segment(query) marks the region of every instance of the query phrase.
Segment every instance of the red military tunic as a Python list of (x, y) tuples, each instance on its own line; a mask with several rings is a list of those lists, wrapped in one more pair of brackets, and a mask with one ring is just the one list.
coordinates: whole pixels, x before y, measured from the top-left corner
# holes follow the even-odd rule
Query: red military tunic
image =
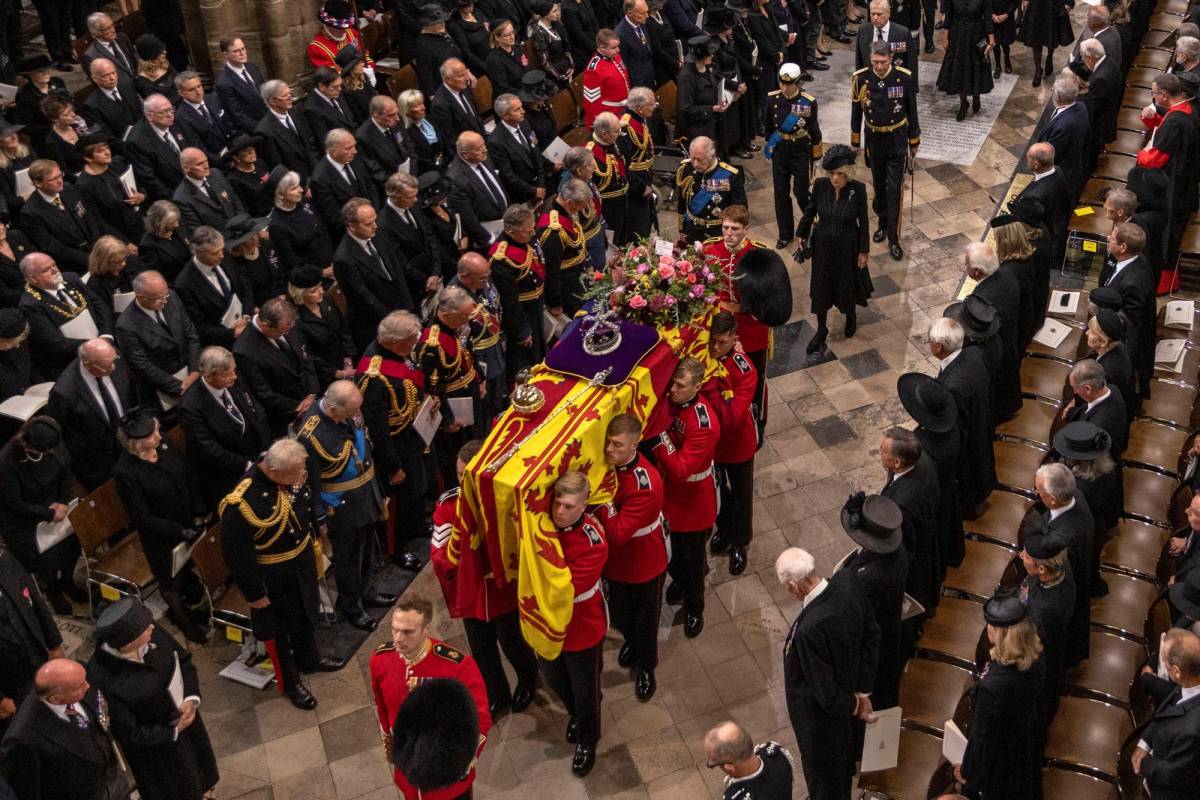
[(587, 145), (595, 160), (596, 166), (592, 181), (600, 195), (601, 201), (624, 197), (628, 194), (629, 186), (626, 162), (616, 145), (607, 146), (592, 138)]
[(738, 328), (738, 338), (747, 354), (768, 349), (770, 329), (751, 314), (741, 310), (742, 306), (733, 277), (736, 265), (750, 248), (766, 246), (753, 241), (748, 237), (744, 238), (735, 253), (730, 253), (721, 237), (714, 237), (705, 242), (703, 250), (704, 254), (719, 262), (725, 279), (717, 297), (722, 305), (735, 312)]
[(596, 509), (595, 514), (603, 525), (608, 540), (609, 554), (604, 573), (605, 578), (631, 584), (643, 583), (655, 579), (665, 571), (667, 566), (666, 535), (662, 517), (663, 501), (663, 481), (657, 469), (642, 454), (637, 454), (628, 464), (616, 468), (618, 486), (613, 501)]
[(335, 61), (337, 53), (346, 46), (352, 46), (364, 56), (365, 66), (372, 70), (375, 65), (361, 38), (359, 31), (355, 27), (345, 29), (346, 37), (339, 42), (329, 37), (323, 27), (305, 51), (309, 60), (315, 69), (324, 66), (340, 70)]
[(586, 126), (591, 127), (596, 117), (606, 111), (619, 115), (627, 102), (630, 86), (628, 72), (619, 54), (613, 60), (596, 53), (590, 60), (583, 74), (582, 92)]
[(442, 493), (437, 502), (433, 514), (433, 533), (431, 545), (431, 560), (452, 617), (467, 617), (484, 621), (488, 621), (517, 609), (516, 581), (509, 581), (503, 589), (497, 583), (493, 573), (489, 572), (476, 590), (473, 605), (467, 608), (458, 607), (456, 599), (457, 595), (458, 565), (460, 561), (462, 544), (468, 533), (462, 527), (457, 512), (459, 486)]
[[(484, 682), (473, 658), (438, 640), (429, 639), (420, 655), (409, 662), (390, 642), (381, 644), (370, 659), (371, 686), (387, 752), (390, 760), (392, 727), (397, 714), (411, 689), (426, 680), (436, 678), (454, 678), (463, 683), (472, 695), (478, 712), (480, 739), (476, 755), (477, 761), (486, 741), (486, 736), (492, 724)], [(475, 779), (475, 766), (473, 763), (463, 780), (437, 790), (422, 792), (411, 786), (400, 769), (394, 770), (394, 781), (407, 800), (453, 800), (467, 791)]]
[(713, 466), (715, 450), (720, 437), (720, 422), (700, 395), (684, 406), (671, 405), (673, 419), (651, 452), (664, 479), (664, 515), (672, 532), (693, 532), (708, 529), (714, 524), (717, 515), (716, 488)]
[(571, 574), (571, 580), (575, 596), (572, 617), (566, 629), (563, 650), (569, 652), (585, 650), (598, 644), (603, 640), (608, 628), (607, 609), (600, 584), (609, 549), (601, 522), (586, 512), (573, 526), (556, 529), (564, 559)]
[(720, 421), (720, 437), (715, 453), (715, 461), (720, 464), (738, 464), (753, 458), (758, 448), (758, 429), (751, 409), (757, 384), (757, 371), (747, 357), (735, 347), (722, 361), (728, 375), (722, 378), (713, 377), (702, 387), (702, 394)]

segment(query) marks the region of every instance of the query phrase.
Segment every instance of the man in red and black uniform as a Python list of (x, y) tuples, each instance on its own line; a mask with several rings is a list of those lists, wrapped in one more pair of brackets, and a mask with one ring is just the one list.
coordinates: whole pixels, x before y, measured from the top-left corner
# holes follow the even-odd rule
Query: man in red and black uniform
[(730, 553), (730, 574), (739, 575), (745, 570), (747, 560), (746, 549), (752, 536), (754, 459), (758, 446), (758, 430), (751, 410), (757, 378), (756, 370), (738, 346), (737, 321), (733, 314), (723, 311), (715, 315), (711, 324), (709, 345), (711, 356), (723, 365), (727, 375), (710, 378), (701, 393), (720, 421), (720, 436), (715, 453), (720, 501), (716, 532), (710, 541), (713, 554)]
[(542, 660), (543, 673), (547, 683), (562, 701), (570, 716), (566, 733), (566, 741), (577, 744), (571, 766), (573, 773), (580, 777), (587, 775), (594, 765), (597, 745), (601, 732), (601, 703), (602, 644), (609, 625), (600, 583), (608, 552), (608, 545), (601, 524), (592, 516), (584, 513), (591, 489), (586, 474), (567, 471), (556, 482), (550, 514), (575, 593), (573, 613), (566, 630), (561, 654), (552, 661)]
[(1152, 133), (1137, 157), (1137, 166), (1147, 169), (1161, 169), (1169, 179), (1168, 212), (1170, 219), (1167, 240), (1170, 244), (1167, 264), (1174, 264), (1177, 243), (1190, 214), (1196, 211), (1200, 199), (1197, 176), (1199, 171), (1194, 161), (1199, 136), (1197, 120), (1178, 75), (1166, 73), (1154, 78), (1152, 85), (1153, 102), (1141, 111), (1142, 121)]
[(636, 87), (630, 91), (626, 109), (621, 116), (622, 135), (618, 140), (617, 145), (627, 165), (629, 181), (629, 190), (626, 213), (626, 232), (629, 240), (638, 237), (648, 238), (655, 216), (652, 170), (656, 150), (648, 122), (657, 107), (657, 100), (652, 90), (646, 87)]
[(588, 258), (585, 232), (580, 224), (580, 212), (593, 202), (592, 187), (580, 179), (571, 178), (562, 185), (554, 201), (538, 220), (537, 231), (545, 268), (545, 306), (554, 315), (572, 317), (582, 304), (581, 296), (583, 291), (582, 277)]
[(514, 204), (503, 214), (504, 232), (489, 250), (493, 282), (500, 297), (501, 319), (507, 339), (506, 355), (510, 373), (514, 373), (541, 362), (546, 352), (543, 324), (545, 268), (539, 244), (534, 239), (536, 229), (534, 213), (526, 205)]
[[(400, 600), (392, 615), (392, 641), (379, 645), (370, 659), (371, 685), (386, 752), (390, 762), (392, 730), (396, 716), (412, 689), (425, 681), (433, 679), (456, 679), (466, 687), (475, 701), (478, 716), (479, 738), (476, 760), (482, 751), (493, 720), (488, 711), (486, 690), (478, 668), (472, 658), (441, 641), (430, 638), (432, 603), (420, 597), (405, 597)], [(407, 800), (459, 800), (470, 797), (476, 774), (473, 762), (462, 780), (442, 788), (422, 791), (412, 786), (400, 769), (394, 769), (394, 781)]]
[[(457, 511), (460, 489), (456, 486), (442, 494), (434, 507), (431, 560), (452, 617), (462, 617), (469, 646), (483, 676), (489, 700), (489, 712), (493, 719), (510, 707), (515, 711), (523, 711), (531, 704), (536, 687), (538, 668), (536, 657), (521, 634), (517, 608), (517, 581), (508, 581), (503, 588), (497, 582), (493, 572), (488, 572), (476, 589), (473, 605), (461, 609), (457, 603), (457, 581), (463, 542), (469, 540), (471, 532), (464, 529)], [(482, 448), (482, 440), (475, 439), (466, 443), (459, 451), (456, 464), (457, 475), (460, 485), (468, 464)], [(501, 648), (517, 674), (517, 688), (511, 691), (500, 657)]]
[(666, 593), (667, 602), (674, 604), (683, 602), (685, 614), (684, 633), (687, 638), (697, 637), (703, 628), (704, 582), (707, 563), (705, 554), (706, 540), (717, 517), (717, 500), (713, 466), (715, 450), (720, 437), (720, 421), (699, 394), (703, 382), (704, 366), (694, 358), (684, 358), (676, 369), (669, 392), (672, 421), (652, 449), (652, 456), (664, 479), (664, 516), (669, 527), (672, 553), (668, 568), (672, 582)]
[(353, 8), (344, 0), (326, 0), (318, 14), (318, 18), (322, 25), (321, 30), (307, 48), (307, 58), (315, 69), (324, 66), (342, 71), (336, 60), (339, 53), (345, 48), (350, 48), (365, 61), (366, 75), (369, 84), (375, 86), (374, 62), (361, 37), (356, 25), (357, 20)]
[[(482, 426), (481, 391), (485, 390), (475, 365), (475, 361), (467, 343), (469, 332), (468, 325), (476, 303), (462, 287), (444, 287), (438, 294), (435, 315), (423, 330), (414, 351), (414, 358), (425, 377), (426, 392), (439, 398), (442, 421), (437, 437), (439, 471), (445, 486), (455, 485), (454, 456), (463, 443), (474, 437), (474, 425)], [(466, 422), (456, 419), (450, 404), (446, 401), (452, 398), (472, 398), (474, 419)]]
[(607, 226), (613, 233), (614, 245), (621, 246), (627, 243), (627, 203), (629, 184), (626, 161), (616, 144), (621, 132), (621, 122), (614, 113), (604, 112), (597, 116), (593, 124), (593, 135), (587, 147), (594, 157), (596, 165), (592, 180), (601, 198), (602, 215)]
[(739, 261), (753, 248), (766, 248), (765, 244), (751, 240), (746, 234), (749, 221), (749, 210), (743, 205), (732, 205), (722, 211), (722, 236), (707, 240), (704, 247), (705, 254), (719, 261), (725, 278), (718, 295), (721, 309), (732, 313), (736, 316), (738, 338), (744, 354), (756, 369), (756, 382), (753, 407), (761, 443), (767, 417), (767, 392), (766, 373), (767, 357), (770, 341), (770, 329), (744, 308), (734, 278)]
[(606, 462), (616, 471), (618, 485), (613, 501), (595, 510), (595, 516), (604, 526), (609, 546), (609, 558), (603, 574), (608, 582), (610, 611), (613, 625), (621, 632), (625, 640), (617, 657), (621, 667), (634, 669), (635, 693), (639, 700), (648, 701), (657, 689), (654, 671), (657, 664), (657, 629), (661, 605), (663, 577), (667, 568), (666, 535), (662, 517), (663, 485), (659, 472), (637, 449), (643, 428), (637, 417), (623, 413), (609, 422), (604, 448)]
[(619, 113), (625, 105), (630, 87), (628, 72), (621, 58), (619, 37), (613, 30), (605, 28), (597, 32), (597, 52), (588, 63), (583, 73), (582, 92), (586, 126), (591, 127), (599, 114), (604, 112)]

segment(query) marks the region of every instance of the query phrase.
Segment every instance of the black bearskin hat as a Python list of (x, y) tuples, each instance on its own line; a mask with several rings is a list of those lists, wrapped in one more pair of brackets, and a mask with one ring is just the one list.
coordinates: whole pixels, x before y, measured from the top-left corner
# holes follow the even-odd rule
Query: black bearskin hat
[(737, 265), (734, 277), (742, 303), (754, 317), (764, 324), (771, 327), (785, 324), (792, 314), (792, 293), (788, 271), (781, 257), (770, 249), (755, 247), (745, 253)]
[(422, 791), (429, 791), (450, 785), (463, 779), (475, 757), (480, 732), (477, 709), (473, 698), (466, 686), (455, 678), (425, 680), (411, 691), (398, 712), (393, 726), (392, 749), (393, 763), (414, 787)]

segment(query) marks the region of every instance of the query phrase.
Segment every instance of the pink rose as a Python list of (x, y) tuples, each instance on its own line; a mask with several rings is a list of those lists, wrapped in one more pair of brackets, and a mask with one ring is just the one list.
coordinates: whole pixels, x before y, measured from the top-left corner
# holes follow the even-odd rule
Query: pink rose
[(633, 259), (637, 259), (643, 257), (643, 250), (639, 247), (634, 247), (627, 254), (629, 258)]
[(646, 273), (649, 268), (647, 264), (642, 263), (637, 265), (636, 270), (637, 274), (641, 275)]
[(655, 296), (651, 301), (651, 306), (652, 310), (660, 310), (667, 304), (663, 294)]
[(658, 268), (658, 272), (661, 279), (666, 280), (670, 280), (675, 277), (675, 270), (673, 266), (660, 263)]
[(629, 300), (629, 305), (631, 308), (638, 309), (644, 308), (647, 304), (646, 299), (639, 294), (634, 294)]
[(694, 274), (691, 274), (687, 275), (687, 282), (690, 284), (695, 284), (696, 282), (696, 277)]
[(677, 265), (682, 272), (686, 273), (690, 271), (693, 266), (691, 262), (687, 260), (680, 260)]
[(665, 304), (668, 306), (672, 306), (676, 304), (676, 297), (668, 295), (666, 297)]
[(700, 298), (704, 293), (704, 287), (697, 285), (691, 289), (691, 295), (696, 298)]
[(676, 266), (676, 261), (673, 256), (669, 254), (664, 254), (659, 259), (659, 266)]

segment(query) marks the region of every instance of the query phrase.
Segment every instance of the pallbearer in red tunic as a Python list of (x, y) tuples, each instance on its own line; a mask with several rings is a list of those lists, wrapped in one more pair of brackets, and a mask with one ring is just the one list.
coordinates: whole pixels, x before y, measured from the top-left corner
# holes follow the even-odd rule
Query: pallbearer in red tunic
[(601, 732), (601, 702), (602, 645), (608, 626), (607, 612), (601, 588), (601, 579), (608, 553), (608, 546), (601, 524), (592, 516), (584, 513), (591, 489), (587, 476), (579, 472), (565, 472), (556, 482), (550, 515), (575, 592), (573, 613), (566, 629), (562, 651), (556, 659), (542, 662), (543, 673), (547, 683), (562, 701), (570, 716), (566, 733), (566, 741), (577, 744), (571, 769), (579, 778), (588, 774), (594, 765), (597, 745)]
[(515, 204), (506, 211), (503, 218), (504, 232), (489, 250), (493, 281), (499, 294), (502, 311), (501, 317), (507, 339), (507, 351), (509, 370), (514, 373), (539, 363), (545, 356), (545, 341), (543, 323), (545, 268), (540, 245), (534, 238), (536, 231), (536, 217), (527, 206)]
[(672, 582), (666, 593), (667, 602), (674, 604), (683, 601), (685, 615), (684, 634), (689, 638), (697, 637), (703, 628), (705, 557), (706, 540), (717, 517), (717, 501), (713, 462), (716, 447), (720, 437), (720, 422), (699, 393), (703, 382), (704, 366), (694, 358), (684, 358), (676, 369), (669, 391), (671, 422), (653, 447), (652, 456), (664, 479), (664, 515), (669, 527), (672, 553), (668, 568)]
[(607, 226), (613, 233), (614, 245), (621, 246), (627, 243), (627, 200), (629, 184), (625, 159), (616, 144), (621, 132), (621, 122), (614, 113), (604, 112), (594, 119), (592, 140), (586, 145), (594, 158), (596, 165), (592, 180), (601, 198), (603, 217)]
[(601, 112), (619, 112), (626, 102), (630, 87), (628, 71), (622, 61), (619, 36), (612, 29), (602, 29), (597, 36), (597, 51), (583, 71), (582, 91), (586, 125), (590, 127)]
[(737, 321), (733, 314), (723, 311), (715, 315), (711, 324), (709, 344), (711, 357), (721, 363), (726, 375), (709, 378), (701, 393), (719, 418), (721, 429), (715, 455), (720, 501), (716, 532), (710, 541), (713, 554), (730, 553), (730, 573), (737, 576), (745, 570), (747, 559), (746, 550), (752, 535), (754, 457), (759, 443), (757, 426), (751, 410), (757, 381), (757, 372), (738, 344)]
[(609, 558), (603, 574), (608, 581), (610, 608), (613, 625), (621, 632), (625, 640), (618, 657), (621, 667), (634, 667), (635, 692), (640, 701), (650, 700), (656, 689), (654, 670), (657, 664), (657, 633), (662, 594), (663, 577), (667, 568), (666, 534), (662, 519), (663, 485), (659, 472), (637, 449), (642, 436), (642, 427), (637, 417), (623, 413), (609, 422), (605, 443), (605, 460), (616, 471), (617, 488), (613, 501), (597, 508), (593, 513), (604, 526), (609, 546)]
[[(412, 689), (427, 680), (438, 678), (456, 679), (465, 685), (474, 699), (478, 716), (479, 740), (476, 757), (482, 752), (492, 720), (488, 711), (486, 691), (479, 670), (471, 657), (429, 635), (432, 618), (432, 604), (423, 598), (406, 596), (400, 600), (392, 615), (392, 642), (379, 645), (370, 661), (371, 686), (386, 750), (390, 762), (392, 729), (397, 715)], [(394, 770), (394, 780), (407, 800), (454, 800), (471, 797), (471, 788), (476, 775), (473, 762), (462, 779), (450, 785), (434, 790), (420, 791), (411, 785), (401, 769)]]
[[(510, 707), (521, 712), (531, 704), (536, 689), (538, 666), (535, 655), (521, 634), (517, 609), (517, 582), (509, 580), (503, 588), (497, 582), (493, 571), (489, 571), (477, 587), (472, 604), (466, 608), (457, 603), (460, 558), (463, 544), (473, 535), (463, 527), (463, 521), (457, 512), (459, 490), (457, 486), (444, 493), (438, 500), (433, 513), (431, 560), (452, 617), (462, 617), (471, 652), (483, 676), (487, 689), (490, 715), (494, 718)], [(481, 448), (482, 440), (471, 440), (459, 450), (456, 467), (460, 485), (467, 466)], [(517, 687), (511, 691), (500, 657), (501, 648), (517, 674)]]

